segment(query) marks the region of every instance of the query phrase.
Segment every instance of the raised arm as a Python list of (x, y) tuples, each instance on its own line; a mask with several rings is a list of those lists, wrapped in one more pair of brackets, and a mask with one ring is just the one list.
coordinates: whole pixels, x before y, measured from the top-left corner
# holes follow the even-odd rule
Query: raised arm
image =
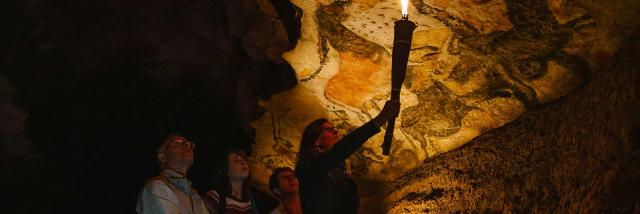
[(324, 152), (306, 160), (302, 160), (298, 166), (300, 170), (306, 171), (307, 170), (312, 170), (316, 172), (324, 172), (334, 167), (343, 161), (352, 154), (371, 137), (380, 131), (380, 127), (390, 119), (395, 117), (399, 114), (400, 104), (396, 101), (387, 101), (379, 115), (355, 130), (345, 136), (329, 149)]

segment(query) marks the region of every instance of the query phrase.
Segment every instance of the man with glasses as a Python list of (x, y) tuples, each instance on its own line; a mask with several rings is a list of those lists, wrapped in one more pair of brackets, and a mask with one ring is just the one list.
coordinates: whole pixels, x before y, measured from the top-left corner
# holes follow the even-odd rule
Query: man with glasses
[(193, 159), (195, 144), (179, 134), (170, 134), (157, 151), (157, 159), (161, 169), (160, 175), (154, 177), (147, 181), (143, 189), (139, 195), (136, 210), (138, 214), (161, 213), (203, 214), (208, 212), (201, 198), (196, 190), (191, 187), (191, 183), (186, 177), (187, 172), (193, 163)]

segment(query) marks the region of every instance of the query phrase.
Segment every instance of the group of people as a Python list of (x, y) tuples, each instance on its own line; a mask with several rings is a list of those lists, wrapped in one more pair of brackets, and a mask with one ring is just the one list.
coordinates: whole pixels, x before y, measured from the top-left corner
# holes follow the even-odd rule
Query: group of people
[(285, 167), (275, 169), (269, 179), (269, 190), (280, 200), (274, 206), (261, 200), (264, 194), (252, 187), (249, 182), (249, 169), (246, 154), (240, 150), (232, 150), (227, 152), (216, 178), (215, 188), (201, 195), (191, 186), (191, 182), (186, 178), (187, 171), (193, 165), (195, 144), (183, 136), (176, 134), (169, 135), (157, 150), (157, 160), (161, 169), (160, 174), (148, 180), (139, 195), (136, 210), (139, 214), (162, 213), (202, 214), (206, 213), (225, 214), (284, 213), (292, 214), (307, 213), (358, 213), (359, 196), (355, 182), (345, 172), (344, 161), (371, 137), (380, 131), (380, 127), (390, 119), (397, 117), (400, 107), (398, 101), (388, 101), (378, 116), (341, 138), (332, 123), (325, 119), (319, 119), (312, 122), (304, 129), (299, 150), (299, 158), (294, 169)]

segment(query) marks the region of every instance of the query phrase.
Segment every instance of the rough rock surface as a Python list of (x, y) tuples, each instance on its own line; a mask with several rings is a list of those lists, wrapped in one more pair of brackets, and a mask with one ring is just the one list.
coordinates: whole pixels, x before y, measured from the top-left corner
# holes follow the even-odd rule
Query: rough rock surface
[(590, 82), (577, 92), (559, 101), (548, 104), (526, 113), (515, 121), (478, 137), (462, 147), (427, 161), (416, 170), (394, 182), (386, 199), (388, 213), (466, 213), (470, 212), (491, 213), (640, 213), (640, 192), (638, 176), (640, 172), (640, 104), (640, 46), (640, 32), (636, 32), (614, 57), (606, 70), (596, 74)]
[[(406, 77), (401, 94), (402, 109), (396, 124), (391, 154), (385, 157), (381, 152), (382, 133), (372, 137), (362, 148), (349, 158), (347, 164), (354, 177), (358, 178), (365, 188), (381, 186), (364, 184), (368, 182), (386, 183), (394, 180), (408, 172), (424, 161), (457, 148), (480, 135), (514, 120), (527, 111), (558, 100), (580, 88), (595, 74), (605, 71), (604, 67), (618, 48), (623, 45), (621, 41), (635, 28), (640, 13), (637, 1), (628, 0), (605, 3), (595, 1), (547, 0), (524, 1), (518, 0), (416, 0), (409, 3), (409, 19), (417, 23), (412, 45)], [(274, 95), (272, 99), (260, 103), (267, 112), (251, 124), (256, 128), (256, 142), (250, 164), (254, 181), (264, 186), (273, 168), (284, 166), (294, 166), (300, 137), (304, 127), (313, 120), (324, 116), (333, 122), (341, 134), (345, 134), (377, 115), (389, 94), (393, 25), (400, 15), (400, 2), (393, 0), (354, 0), (350, 1), (291, 1), (303, 10), (301, 37), (296, 47), (282, 56), (295, 69), (298, 85), (293, 90)]]

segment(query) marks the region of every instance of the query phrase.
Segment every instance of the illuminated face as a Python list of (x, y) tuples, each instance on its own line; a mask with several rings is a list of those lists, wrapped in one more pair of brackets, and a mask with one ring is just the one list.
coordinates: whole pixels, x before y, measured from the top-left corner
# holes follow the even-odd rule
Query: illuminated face
[(249, 170), (247, 160), (246, 158), (240, 155), (235, 153), (232, 153), (228, 156), (229, 178), (233, 179), (242, 180), (248, 178), (249, 174)]
[(325, 150), (330, 148), (339, 140), (339, 136), (337, 131), (333, 125), (329, 122), (325, 122), (322, 126), (321, 128), (322, 130), (316, 141), (316, 144), (320, 149)]
[(189, 166), (193, 165), (193, 160), (194, 154), (195, 144), (183, 137), (179, 136), (175, 136), (169, 139), (170, 143), (165, 153), (166, 161), (167, 164), (183, 164)]
[(299, 186), (298, 180), (294, 174), (293, 171), (287, 170), (282, 171), (278, 176), (278, 182), (279, 180), (278, 187), (278, 191), (282, 194), (288, 194), (297, 193), (298, 191), (298, 184)]

